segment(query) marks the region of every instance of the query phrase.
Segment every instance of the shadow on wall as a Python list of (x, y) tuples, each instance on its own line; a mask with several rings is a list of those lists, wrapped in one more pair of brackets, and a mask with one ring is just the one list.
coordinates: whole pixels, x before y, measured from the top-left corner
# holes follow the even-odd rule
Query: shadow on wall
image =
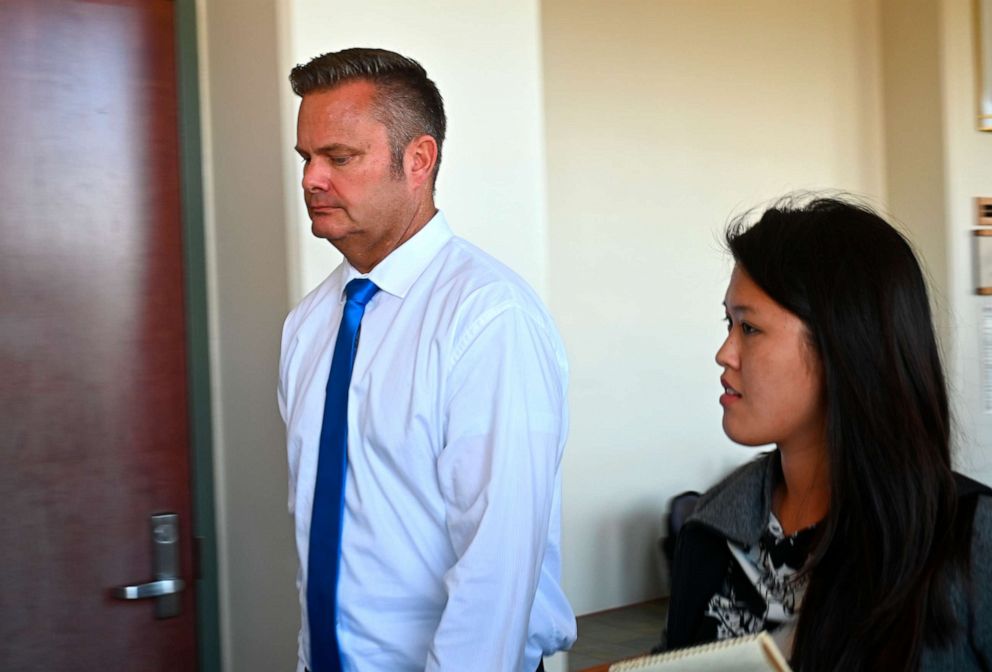
[[(650, 589), (644, 596), (631, 602), (640, 602), (670, 595), (671, 560), (674, 556), (674, 541), (668, 550), (669, 518), (674, 503), (676, 508), (675, 517), (679, 526), (684, 523), (695, 503), (695, 499), (679, 500), (680, 495), (689, 492), (699, 495), (717, 483), (742, 464), (758, 457), (771, 447), (743, 449), (739, 458), (710, 460), (706, 467), (718, 475), (711, 483), (684, 483), (684, 489), (672, 493), (672, 499), (667, 499), (663, 488), (659, 488), (657, 502), (647, 502), (634, 511), (625, 511), (623, 516), (603, 523), (598, 531), (600, 545), (597, 555), (598, 576), (605, 585), (601, 588), (623, 595), (637, 594), (638, 589), (645, 585), (645, 577)], [(622, 571), (617, 573), (618, 559)]]
[(663, 523), (666, 512), (666, 502), (660, 501), (645, 504), (635, 511), (626, 510), (623, 516), (608, 519), (600, 525), (597, 534), (600, 544), (596, 554), (597, 575), (603, 584), (600, 588), (603, 593), (625, 595), (639, 594), (644, 589), (644, 577), (650, 577), (648, 596), (637, 601), (668, 595), (667, 568), (663, 562), (659, 544), (664, 528)]

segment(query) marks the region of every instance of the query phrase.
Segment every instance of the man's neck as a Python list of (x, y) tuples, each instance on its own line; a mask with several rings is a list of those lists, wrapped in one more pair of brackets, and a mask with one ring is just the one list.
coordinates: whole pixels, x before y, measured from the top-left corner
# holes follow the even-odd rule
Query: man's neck
[(353, 267), (361, 273), (366, 274), (425, 227), (438, 211), (431, 198), (412, 213), (403, 227), (397, 227), (375, 241), (357, 240), (340, 241), (334, 245)]

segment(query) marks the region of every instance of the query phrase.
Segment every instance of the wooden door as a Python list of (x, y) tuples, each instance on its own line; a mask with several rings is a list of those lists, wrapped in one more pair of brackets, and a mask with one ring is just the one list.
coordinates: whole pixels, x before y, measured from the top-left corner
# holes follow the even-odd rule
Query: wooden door
[[(174, 4), (168, 0), (0, 0), (0, 671), (196, 670), (195, 609), (191, 533), (191, 500), (176, 70), (174, 55)], [(156, 620), (154, 600), (122, 601), (110, 597), (109, 588), (152, 580), (150, 515), (175, 511), (180, 520), (181, 576), (186, 582), (179, 617)]]

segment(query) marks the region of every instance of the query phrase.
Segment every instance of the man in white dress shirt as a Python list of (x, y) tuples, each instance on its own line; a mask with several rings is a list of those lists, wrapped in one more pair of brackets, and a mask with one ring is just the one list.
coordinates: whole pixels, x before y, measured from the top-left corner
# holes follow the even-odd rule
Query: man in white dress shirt
[(567, 428), (567, 364), (558, 332), (540, 300), (515, 273), (454, 234), (432, 200), (446, 123), (440, 94), (419, 63), (394, 53), (376, 49), (350, 49), (321, 56), (291, 72), (292, 89), (301, 97), (296, 150), (304, 161), (303, 191), (315, 236), (326, 239), (344, 255), (344, 261), (290, 313), (283, 328), (278, 404), (287, 426), (290, 512), (294, 515), (302, 615), (298, 671), (311, 667), (311, 642), (327, 634), (309, 631), (307, 597), (309, 536), (327, 380), (348, 282), (366, 277), (379, 288), (365, 308), (347, 396), (347, 455), (335, 624), (342, 669), (360, 671), (440, 670), (530, 672), (541, 667), (542, 656), (570, 647), (576, 636), (574, 615), (560, 587), (560, 466)]

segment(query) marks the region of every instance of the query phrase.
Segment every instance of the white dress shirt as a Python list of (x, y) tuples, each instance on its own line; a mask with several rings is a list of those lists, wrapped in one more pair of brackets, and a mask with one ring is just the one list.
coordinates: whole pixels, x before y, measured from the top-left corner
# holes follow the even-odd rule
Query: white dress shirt
[(345, 671), (482, 670), (533, 672), (542, 656), (570, 647), (576, 636), (574, 615), (560, 587), (560, 466), (567, 428), (567, 363), (557, 330), (539, 299), (517, 275), (472, 245), (452, 234), (440, 212), (424, 228), (364, 276), (345, 261), (291, 312), (283, 329), (278, 402), (287, 427), (290, 511), (293, 515), (300, 568), (297, 581), (302, 611), (298, 671), (308, 663), (310, 650), (306, 610), (308, 541), (326, 382), (348, 282), (357, 277), (369, 277), (381, 289), (366, 306), (349, 393), (348, 453), (337, 625)]

